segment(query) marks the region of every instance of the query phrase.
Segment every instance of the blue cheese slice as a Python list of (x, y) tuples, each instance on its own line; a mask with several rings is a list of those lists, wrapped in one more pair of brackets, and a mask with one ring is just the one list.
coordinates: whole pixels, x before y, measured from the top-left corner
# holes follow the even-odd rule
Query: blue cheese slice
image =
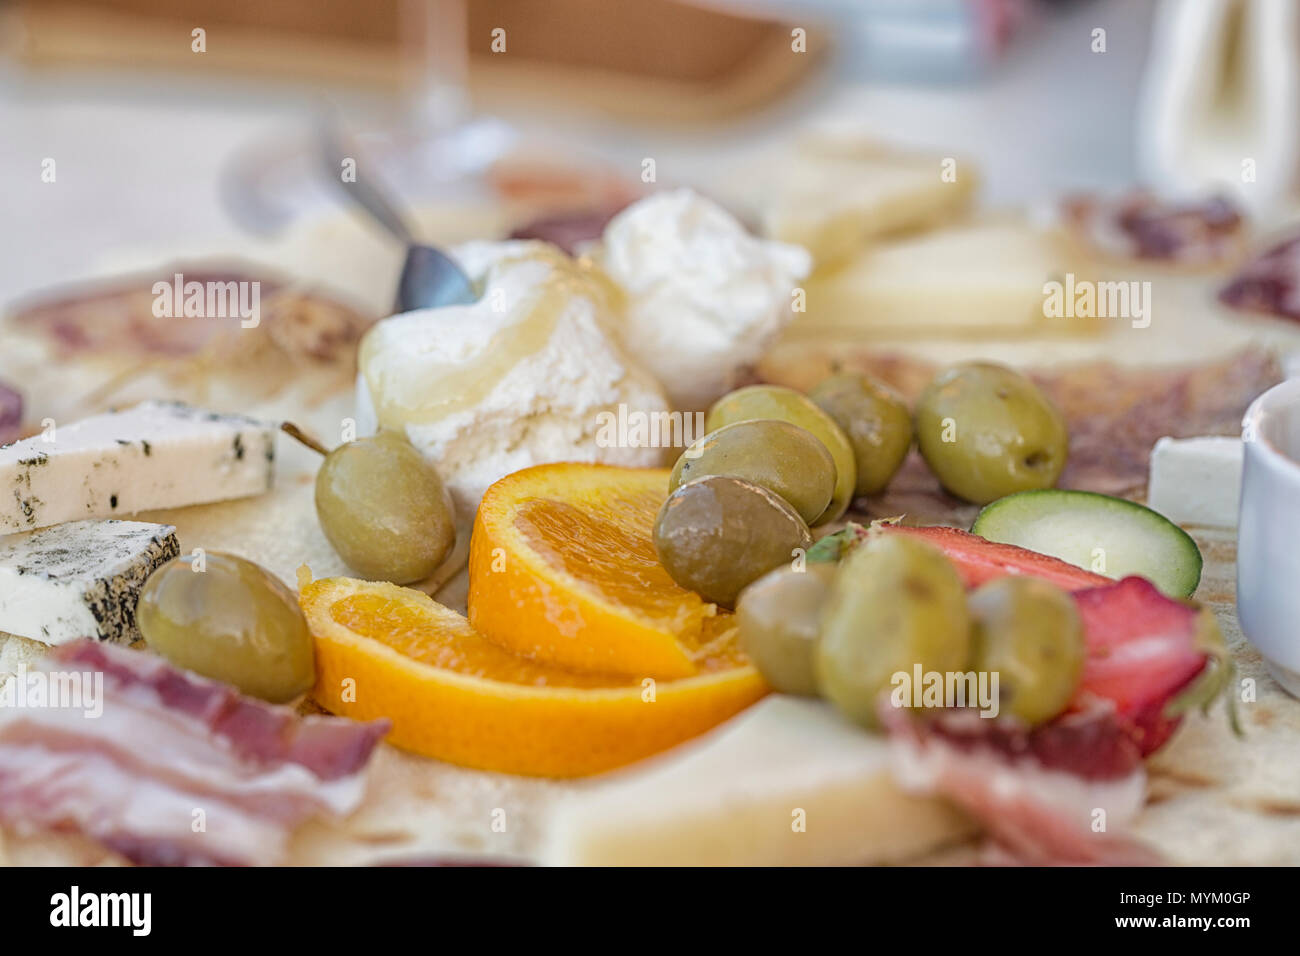
[(174, 527), (142, 522), (106, 520), (73, 522), (27, 533), (0, 537), (0, 631), (53, 645), (85, 637), (130, 644), (139, 638), (135, 614), (140, 591), (153, 570), (180, 553)]
[(67, 521), (124, 516), (143, 511), (187, 506), (262, 494), (270, 489), (274, 475), (275, 426), (242, 416), (219, 414), (176, 403), (146, 402), (126, 410), (104, 413), (76, 423), (54, 427), (46, 433), (0, 448), (0, 534), (31, 530)]

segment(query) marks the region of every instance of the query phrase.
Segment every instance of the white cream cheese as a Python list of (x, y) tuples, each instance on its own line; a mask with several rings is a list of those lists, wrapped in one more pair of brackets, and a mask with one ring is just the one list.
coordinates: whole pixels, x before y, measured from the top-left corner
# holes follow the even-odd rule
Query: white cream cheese
[(411, 442), (438, 468), (463, 519), (473, 515), (487, 486), (505, 475), (535, 464), (563, 461), (595, 462), (633, 466), (660, 465), (665, 450), (600, 440), (605, 411), (617, 415), (619, 405), (650, 416), (668, 411), (667, 402), (655, 379), (627, 359), (611, 333), (615, 292), (593, 271), (583, 269), (543, 242), (469, 243), (452, 251), (484, 293), (475, 304), (409, 312), (379, 322), (362, 342), (358, 383), (358, 431), (366, 435), (381, 426), (403, 429)]
[(621, 333), (626, 350), (660, 379), (675, 408), (700, 410), (735, 386), (746, 369), (757, 362), (775, 335), (793, 318), (794, 290), (811, 269), (810, 253), (798, 246), (757, 238), (722, 207), (687, 189), (657, 193), (633, 204), (612, 219), (592, 256), (625, 294)]

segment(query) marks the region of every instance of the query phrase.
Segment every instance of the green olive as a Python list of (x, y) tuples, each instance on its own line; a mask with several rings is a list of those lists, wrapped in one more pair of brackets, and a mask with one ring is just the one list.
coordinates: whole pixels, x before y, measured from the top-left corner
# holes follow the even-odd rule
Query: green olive
[(926, 388), (917, 405), (916, 428), (918, 446), (929, 467), (949, 493), (981, 505), (1016, 492), (1053, 486), (1065, 466), (1068, 450), (1068, 430), (1062, 415), (1030, 379), (1007, 368), (989, 363), (973, 363), (953, 367), (939, 374)]
[(810, 392), (809, 397), (833, 418), (848, 437), (855, 454), (857, 479), (855, 493), (860, 496), (875, 495), (884, 490), (905, 459), (912, 443), (913, 426), (911, 413), (901, 396), (889, 386), (866, 375), (844, 373), (829, 377)]
[(978, 672), (998, 675), (999, 712), (1012, 715), (1031, 727), (1051, 719), (1066, 708), (1079, 685), (1085, 658), (1085, 646), (1081, 621), (1074, 600), (1063, 590), (1039, 578), (1009, 576), (990, 581), (973, 592), (968, 603), (974, 620), (972, 651), (973, 668)]
[(661, 563), (678, 585), (701, 594), (707, 600), (731, 608), (742, 590), (750, 583), (777, 566), (795, 560), (798, 548), (806, 550), (812, 539), (806, 524), (784, 499), (765, 488), (741, 479), (723, 476), (710, 476), (681, 486), (668, 497), (657, 516), (653, 539)]
[(708, 475), (721, 475), (742, 478), (769, 489), (789, 502), (807, 523), (824, 513), (834, 493), (836, 470), (834, 462), (825, 446), (808, 431), (788, 422), (775, 420), (750, 420), (724, 426), (702, 438), (684, 451), (673, 469), (669, 484), (670, 492), (683, 484)]
[(835, 464), (836, 474), (834, 495), (825, 511), (811, 523), (815, 526), (839, 519), (851, 504), (856, 483), (856, 465), (852, 445), (835, 421), (806, 396), (792, 389), (770, 385), (755, 385), (739, 389), (718, 400), (707, 413), (705, 424), (706, 432), (712, 432), (726, 425), (745, 420), (770, 419), (785, 421), (807, 430), (827, 448)]
[(231, 685), (245, 693), (277, 704), (292, 701), (315, 684), (314, 645), (295, 594), (268, 571), (246, 559), (220, 552), (206, 552), (201, 565), (186, 557), (171, 560), (149, 576), (138, 603), (136, 620), (149, 648), (179, 667)]
[(381, 431), (377, 435), (347, 443), (331, 451), (318, 471), (315, 488), (315, 502), (320, 525), (331, 545), (349, 567), (365, 578), (405, 585), (428, 578), (451, 553), (457, 539), (451, 499), (436, 470), (398, 432)]
[(852, 720), (869, 727), (879, 727), (881, 702), (901, 685), (894, 677), (902, 673), (911, 682), (918, 664), (922, 674), (962, 672), (969, 656), (971, 624), (962, 583), (955, 568), (940, 551), (923, 541), (899, 535), (879, 535), (859, 544), (842, 563), (823, 619), (816, 659), (817, 682), (823, 696)]
[(811, 696), (816, 695), (815, 652), (820, 631), (820, 623), (838, 567), (835, 563), (824, 562), (790, 567), (779, 567), (751, 584), (741, 593), (737, 608), (737, 620), (742, 648), (770, 686), (778, 692)]

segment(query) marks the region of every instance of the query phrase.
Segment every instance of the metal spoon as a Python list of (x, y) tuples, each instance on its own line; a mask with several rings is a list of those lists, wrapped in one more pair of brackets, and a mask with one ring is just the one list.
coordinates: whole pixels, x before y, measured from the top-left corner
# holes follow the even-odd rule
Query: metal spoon
[(419, 309), (473, 303), (480, 297), (472, 282), (454, 260), (439, 250), (416, 240), (406, 217), (399, 210), (398, 206), (370, 174), (348, 182), (339, 176), (342, 160), (348, 156), (361, 165), (359, 154), (354, 144), (347, 143), (338, 128), (324, 121), (319, 128), (319, 153), (325, 172), (346, 195), (386, 230), (406, 246), (406, 255), (399, 280), (394, 309), (398, 313)]

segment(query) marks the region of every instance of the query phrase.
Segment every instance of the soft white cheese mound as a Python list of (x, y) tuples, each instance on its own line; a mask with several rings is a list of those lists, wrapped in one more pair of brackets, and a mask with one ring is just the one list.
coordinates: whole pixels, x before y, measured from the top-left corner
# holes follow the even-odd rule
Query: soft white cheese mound
[(812, 269), (810, 253), (798, 246), (753, 237), (726, 209), (686, 188), (654, 194), (633, 204), (612, 219), (593, 255), (604, 270), (627, 294), (621, 333), (627, 350), (659, 378), (676, 408), (699, 410), (735, 386), (745, 369), (757, 362), (775, 335), (793, 318), (793, 291)]
[(363, 341), (358, 382), (358, 432), (369, 435), (380, 425), (404, 429), (409, 441), (434, 464), (448, 486), (462, 521), (473, 515), (487, 487), (507, 474), (535, 464), (565, 461), (594, 462), (642, 467), (661, 464), (663, 448), (629, 446), (611, 435), (603, 411), (616, 417), (621, 403), (630, 411), (652, 416), (669, 411), (666, 398), (655, 379), (627, 359), (610, 330), (613, 320), (606, 291), (597, 280), (543, 242), (476, 242), (452, 251), (484, 293), (475, 304), (414, 311), (394, 316), (377, 324)]

